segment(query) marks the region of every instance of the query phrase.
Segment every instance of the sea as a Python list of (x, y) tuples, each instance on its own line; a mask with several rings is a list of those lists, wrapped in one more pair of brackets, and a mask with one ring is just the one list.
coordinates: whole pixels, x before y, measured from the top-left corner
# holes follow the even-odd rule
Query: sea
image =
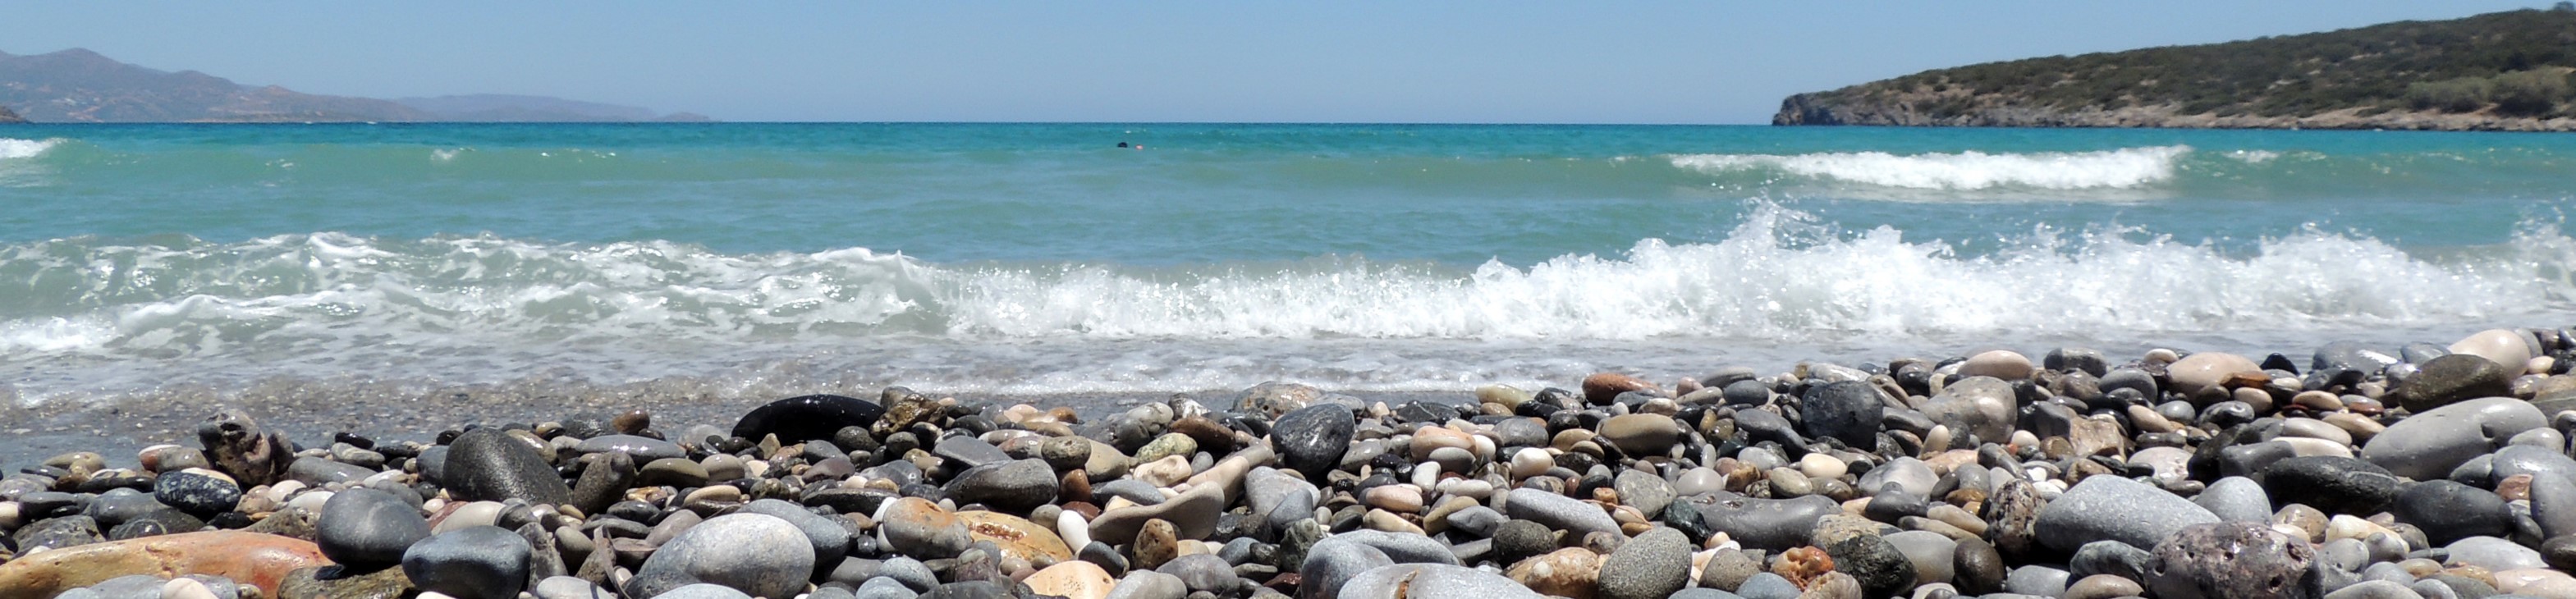
[(1782, 373), (1809, 361), (1854, 364), (2002, 349), (2096, 348), (2123, 362), (2153, 347), (2306, 357), (2325, 341), (2446, 343), (2484, 328), (2576, 325), (2576, 244), (2566, 221), (2576, 198), (2576, 135), (2503, 133), (1693, 126), (1282, 124), (717, 124), (281, 124), (25, 125), (0, 127), (0, 401), (25, 407), (108, 406), (151, 396), (233, 406), (334, 396), (439, 397), (453, 389), (511, 389), (518, 399), (687, 390), (669, 401), (749, 401), (814, 391), (870, 397), (889, 384), (935, 394), (1038, 397), (1217, 397), (1265, 381), (1296, 381), (1343, 393), (1461, 394), (1487, 384), (1571, 387), (1591, 372), (1625, 372), (1668, 383), (1735, 365)]

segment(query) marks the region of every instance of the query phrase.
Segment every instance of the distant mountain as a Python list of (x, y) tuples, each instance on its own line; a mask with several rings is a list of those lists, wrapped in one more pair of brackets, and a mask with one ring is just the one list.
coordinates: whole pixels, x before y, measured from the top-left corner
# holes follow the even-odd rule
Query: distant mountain
[(2443, 21), (2405, 21), (2337, 31), (2212, 44), (2026, 59), (1934, 70), (1823, 92), (1787, 97), (1773, 122), (1778, 125), (2267, 128), (2364, 128), (2462, 130), (2576, 131), (2576, 82), (2576, 4), (2561, 1), (2551, 10), (2518, 10)]
[[(279, 86), (253, 87), (195, 71), (166, 72), (116, 61), (88, 50), (75, 48), (46, 54), (21, 56), (0, 53), (0, 107), (12, 107), (29, 122), (340, 122), (363, 121), (640, 121), (660, 119), (649, 109), (532, 96), (478, 95), (388, 100), (298, 93)], [(706, 117), (681, 113), (678, 120), (702, 120)]]
[(15, 113), (5, 106), (0, 106), (0, 124), (17, 123), (22, 123), (26, 122), (24, 118)]
[(707, 120), (702, 116), (681, 114), (679, 119), (670, 119), (648, 108), (579, 101), (539, 96), (492, 94), (478, 94), (417, 98), (402, 98), (394, 101), (401, 105), (431, 113), (441, 120), (501, 122), (626, 122), (668, 120)]

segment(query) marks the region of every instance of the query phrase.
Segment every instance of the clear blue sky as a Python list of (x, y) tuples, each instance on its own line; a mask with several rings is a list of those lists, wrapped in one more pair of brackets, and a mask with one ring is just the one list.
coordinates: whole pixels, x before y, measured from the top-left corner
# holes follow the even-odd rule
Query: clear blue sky
[(2546, 0), (2050, 2), (831, 2), (342, 2), (168, 3), (118, 1), (13, 3), (0, 13), (0, 51), (26, 55), (82, 46), (127, 62), (167, 70), (198, 70), (250, 84), (275, 84), (310, 93), (390, 97), (477, 93), (534, 94), (698, 112), (727, 120), (1199, 121), (1765, 123), (1783, 96), (1929, 69), (1984, 61), (2312, 32), (2406, 19), (2437, 19), (2549, 4)]

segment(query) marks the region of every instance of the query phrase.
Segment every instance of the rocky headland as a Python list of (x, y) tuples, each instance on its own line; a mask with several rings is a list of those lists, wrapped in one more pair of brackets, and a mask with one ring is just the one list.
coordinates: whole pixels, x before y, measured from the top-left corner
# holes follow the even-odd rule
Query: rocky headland
[(2222, 43), (2016, 60), (1934, 70), (1822, 92), (1796, 94), (1784, 99), (1773, 124), (1995, 127), (2114, 127), (2546, 131), (2576, 131), (2576, 55), (2567, 41), (2576, 38), (2576, 4), (2562, 2), (2552, 9), (2502, 12), (2444, 21), (2406, 21), (2346, 30)]
[(12, 111), (7, 106), (0, 106), (0, 124), (19, 123), (27, 122), (24, 118)]
[(236, 410), (221, 411), (171, 443), (56, 454), (0, 480), (0, 599), (417, 597), (462, 599), (1047, 597), (1165, 599), (1373, 597), (1651, 599), (1957, 597), (2379, 598), (2576, 597), (2576, 467), (2567, 436), (2576, 426), (2576, 329), (2495, 329), (2447, 343), (2388, 348), (2342, 343), (2264, 357), (2161, 349), (2122, 359), (2078, 347), (1846, 365), (1817, 360), (1780, 373), (1733, 366), (1669, 385), (1606, 372), (1557, 388), (1486, 387), (1447, 401), (1370, 402), (1301, 384), (1265, 383), (1210, 403), (1179, 395), (1088, 418), (1069, 408), (965, 401), (888, 387), (871, 399), (816, 394), (768, 402), (726, 422), (668, 422), (639, 409), (570, 414), (553, 421), (421, 431), (416, 439), (295, 439)]

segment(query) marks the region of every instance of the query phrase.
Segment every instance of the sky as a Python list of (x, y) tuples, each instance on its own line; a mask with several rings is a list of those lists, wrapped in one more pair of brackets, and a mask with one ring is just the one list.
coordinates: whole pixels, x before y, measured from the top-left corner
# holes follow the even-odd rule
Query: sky
[(2410, 19), (2441, 19), (2550, 4), (2483, 0), (1907, 2), (1113, 2), (527, 2), (523, 1), (160, 3), (112, 1), (10, 3), (0, 21), (0, 52), (30, 55), (81, 46), (123, 61), (164, 70), (196, 70), (246, 83), (314, 93), (388, 98), (473, 93), (534, 94), (699, 113), (730, 121), (1109, 121), (1154, 122), (1767, 123), (1783, 97), (1931, 69), (1988, 61), (2306, 33)]

